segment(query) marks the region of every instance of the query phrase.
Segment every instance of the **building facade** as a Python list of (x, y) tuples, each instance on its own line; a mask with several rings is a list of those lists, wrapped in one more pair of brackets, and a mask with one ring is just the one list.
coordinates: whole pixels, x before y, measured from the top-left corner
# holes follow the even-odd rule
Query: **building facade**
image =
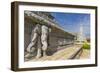
[[(24, 11), (24, 47), (26, 52), (26, 49), (29, 44), (31, 40), (33, 35), (34, 35), (32, 30), (34, 30), (34, 29), (36, 25), (36, 24), (40, 24), (41, 26), (45, 25), (49, 28), (48, 39), (47, 44), (48, 42), (47, 54), (50, 55), (51, 55), (59, 49), (60, 49), (64, 46), (70, 45), (74, 43), (74, 41), (75, 35), (72, 34), (66, 31), (62, 28), (61, 28), (57, 22), (56, 22), (54, 17), (48, 12), (39, 12), (35, 11), (37, 12), (29, 11)], [(36, 45), (36, 46), (41, 44), (42, 43)], [(41, 29), (40, 31), (42, 32)]]

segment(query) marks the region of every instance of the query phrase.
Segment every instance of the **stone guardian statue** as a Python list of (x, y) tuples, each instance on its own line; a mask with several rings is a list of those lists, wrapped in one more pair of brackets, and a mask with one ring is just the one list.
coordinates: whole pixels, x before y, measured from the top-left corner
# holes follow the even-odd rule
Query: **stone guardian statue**
[(49, 33), (49, 27), (45, 25), (42, 25), (41, 28), (41, 40), (42, 44), (43, 56), (46, 56), (46, 50), (48, 49), (48, 45), (49, 41), (48, 43)]
[[(36, 25), (32, 33), (33, 33), (33, 37), (32, 37), (31, 41), (26, 50), (27, 50), (28, 54), (24, 56), (27, 57), (31, 55), (33, 55), (31, 54), (35, 51), (36, 47), (35, 47), (37, 44), (37, 42), (42, 42), (38, 40), (42, 38), (40, 38), (41, 34), (40, 36), (41, 32), (41, 25), (40, 24), (36, 24)], [(40, 57), (41, 56), (40, 51), (41, 53), (41, 48), (39, 47), (37, 47), (37, 53), (36, 57)]]

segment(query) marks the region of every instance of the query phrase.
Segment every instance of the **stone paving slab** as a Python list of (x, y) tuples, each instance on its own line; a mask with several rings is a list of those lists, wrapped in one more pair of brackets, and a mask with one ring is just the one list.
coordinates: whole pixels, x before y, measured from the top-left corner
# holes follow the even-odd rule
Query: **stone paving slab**
[(75, 55), (79, 52), (78, 51), (82, 48), (82, 45), (74, 45), (69, 47), (68, 47), (55, 53), (51, 56), (48, 56), (42, 57), (38, 59), (35, 58), (30, 60), (31, 61), (44, 61), (57, 60), (63, 60), (70, 59)]

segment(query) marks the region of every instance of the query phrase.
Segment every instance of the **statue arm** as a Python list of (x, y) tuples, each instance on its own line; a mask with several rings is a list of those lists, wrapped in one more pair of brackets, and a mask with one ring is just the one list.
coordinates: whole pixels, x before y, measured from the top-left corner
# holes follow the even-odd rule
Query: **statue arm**
[(34, 33), (34, 37), (33, 35), (31, 42), (35, 42), (35, 40), (36, 40), (38, 35), (36, 34), (38, 33)]

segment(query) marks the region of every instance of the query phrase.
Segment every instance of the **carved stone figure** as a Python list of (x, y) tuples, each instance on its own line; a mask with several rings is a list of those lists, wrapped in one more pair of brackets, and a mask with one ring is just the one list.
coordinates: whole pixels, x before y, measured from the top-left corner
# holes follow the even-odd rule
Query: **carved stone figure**
[[(31, 41), (26, 50), (27, 50), (28, 54), (24, 56), (27, 57), (35, 51), (36, 47), (35, 47), (37, 43), (37, 42), (41, 42), (38, 40), (40, 39), (41, 29), (41, 25), (40, 24), (36, 24), (36, 26), (33, 31), (33, 35), (34, 34)], [(38, 46), (39, 50), (36, 51), (38, 51), (37, 56), (38, 57), (40, 57), (40, 53), (38, 52), (40, 52), (40, 48)]]
[(43, 52), (43, 56), (46, 56), (46, 51), (48, 47), (48, 39), (49, 29), (46, 25), (42, 25), (41, 30), (41, 41), (43, 46), (42, 47)]
[[(37, 24), (33, 31), (33, 36), (31, 41), (27, 48), (27, 52), (30, 53), (25, 56), (26, 57), (27, 57), (31, 54), (34, 53), (35, 49), (37, 53), (35, 58), (40, 58), (42, 55), (43, 52), (43, 56), (46, 56), (46, 51), (48, 48), (48, 44), (49, 32), (51, 31), (49, 27), (45, 25), (43, 25)], [(42, 48), (41, 46), (42, 44)], [(36, 46), (38, 47), (35, 47)]]

